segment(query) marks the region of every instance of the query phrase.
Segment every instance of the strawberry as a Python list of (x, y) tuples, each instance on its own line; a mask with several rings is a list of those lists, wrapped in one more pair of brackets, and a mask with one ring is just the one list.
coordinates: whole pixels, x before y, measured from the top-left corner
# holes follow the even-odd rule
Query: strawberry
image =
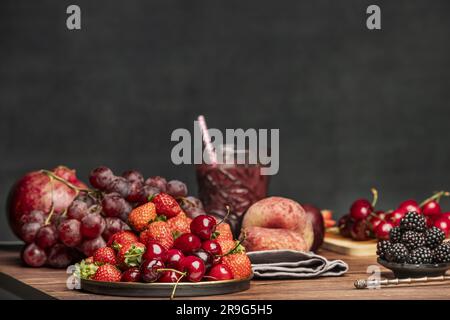
[(140, 240), (138, 238), (133, 232), (129, 231), (119, 231), (111, 236), (107, 244), (107, 246), (113, 247), (114, 249), (119, 250), (121, 246), (128, 243), (137, 242)]
[(142, 256), (144, 253), (146, 248), (144, 244), (139, 242), (128, 243), (123, 245), (120, 249), (117, 255), (117, 261), (119, 265), (125, 269), (129, 267), (135, 267), (139, 266), (142, 260)]
[(155, 204), (148, 202), (144, 204), (133, 209), (130, 213), (128, 217), (128, 224), (135, 230), (139, 232), (143, 231), (147, 228), (148, 224), (155, 220), (156, 216)]
[(156, 213), (159, 215), (163, 215), (169, 218), (177, 216), (178, 214), (182, 212), (182, 210), (180, 206), (176, 200), (171, 196), (168, 194), (162, 192), (158, 194), (152, 199), (152, 201), (155, 205), (156, 209)]
[(98, 265), (106, 264), (107, 263), (113, 265), (117, 265), (117, 263), (116, 254), (113, 248), (109, 247), (103, 247), (96, 250), (93, 256), (93, 262), (94, 262)]
[(79, 276), (80, 278), (85, 279), (91, 279), (95, 274), (98, 268), (98, 266), (97, 265), (93, 263), (93, 257), (88, 257), (75, 265), (75, 271)]
[(97, 281), (112, 282), (119, 282), (121, 279), (121, 273), (115, 266), (108, 264), (104, 264), (98, 268), (95, 274), (92, 279)]
[(157, 221), (150, 224), (147, 229), (140, 233), (140, 242), (146, 244), (148, 241), (153, 240), (157, 242), (167, 250), (173, 246), (174, 241), (173, 236), (167, 222), (161, 221)]
[(245, 279), (250, 277), (252, 273), (252, 268), (250, 260), (244, 251), (239, 253), (236, 253), (224, 256), (222, 259), (222, 263), (228, 266), (231, 270), (235, 279)]
[(214, 237), (218, 240), (224, 239), (227, 240), (233, 240), (233, 236), (230, 225), (227, 223), (223, 222), (218, 224), (217, 223), (216, 228), (214, 233)]
[(217, 239), (217, 241), (219, 244), (221, 248), (223, 254), (225, 254), (229, 253), (236, 247), (237, 243), (235, 240), (225, 239)]
[(190, 231), (190, 225), (192, 221), (193, 220), (186, 216), (184, 212), (181, 212), (180, 214), (167, 220), (167, 223), (173, 235), (178, 235), (191, 232)]

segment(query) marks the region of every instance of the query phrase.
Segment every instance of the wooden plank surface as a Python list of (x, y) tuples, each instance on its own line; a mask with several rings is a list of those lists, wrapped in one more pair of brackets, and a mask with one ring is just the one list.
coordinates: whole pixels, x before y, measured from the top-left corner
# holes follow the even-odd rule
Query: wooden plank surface
[[(346, 275), (339, 277), (324, 277), (316, 279), (264, 281), (256, 280), (252, 281), (250, 289), (243, 292), (219, 296), (196, 297), (186, 299), (277, 299), (289, 300), (294, 299), (371, 299), (450, 299), (450, 283), (424, 284), (417, 286), (401, 286), (370, 290), (360, 290), (354, 289), (353, 284), (356, 279), (367, 278), (367, 265), (376, 265), (376, 257), (357, 257), (345, 256), (326, 251), (319, 252), (330, 259), (341, 259), (349, 263), (350, 269)], [(41, 293), (45, 297), (61, 299), (133, 299), (126, 297), (114, 297), (91, 294), (67, 289), (66, 284), (67, 275), (64, 270), (41, 268), (36, 269), (23, 267), (20, 262), (18, 252), (14, 251), (0, 250), (0, 270), (3, 274), (0, 282), (0, 286), (8, 285), (7, 291), (15, 288), (14, 283), (28, 286)], [(382, 268), (382, 277), (391, 277), (391, 273)]]
[(349, 238), (346, 238), (340, 235), (337, 228), (333, 228), (328, 231), (325, 236), (324, 242), (322, 246), (324, 249), (341, 254), (353, 256), (373, 256), (376, 252), (377, 240), (373, 239), (365, 241), (355, 241)]

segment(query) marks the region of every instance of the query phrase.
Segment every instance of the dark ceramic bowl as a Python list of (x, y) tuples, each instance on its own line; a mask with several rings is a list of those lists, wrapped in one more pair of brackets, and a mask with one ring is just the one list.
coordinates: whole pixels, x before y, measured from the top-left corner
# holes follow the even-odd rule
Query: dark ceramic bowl
[[(97, 294), (120, 296), (147, 297), (164, 297), (169, 298), (173, 290), (174, 283), (143, 283), (121, 282), (104, 282), (81, 279), (81, 289), (85, 291)], [(177, 287), (175, 297), (199, 296), (214, 295), (220, 295), (249, 290), (251, 277), (250, 278), (241, 280), (229, 280), (215, 281), (199, 282), (195, 283), (191, 282), (180, 282)]]
[(450, 269), (450, 263), (430, 264), (417, 264), (395, 263), (389, 262), (383, 259), (379, 258), (377, 260), (379, 264), (391, 270), (397, 278), (418, 278), (428, 276), (428, 277), (441, 276), (445, 274), (448, 269)]

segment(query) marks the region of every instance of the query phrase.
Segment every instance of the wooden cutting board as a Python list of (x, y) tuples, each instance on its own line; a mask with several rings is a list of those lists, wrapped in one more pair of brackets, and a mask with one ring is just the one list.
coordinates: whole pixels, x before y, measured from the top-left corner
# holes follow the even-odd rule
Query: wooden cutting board
[(342, 254), (353, 256), (371, 256), (376, 255), (376, 247), (377, 241), (376, 239), (365, 241), (357, 241), (341, 236), (337, 228), (331, 228), (326, 232), (324, 242), (322, 248)]

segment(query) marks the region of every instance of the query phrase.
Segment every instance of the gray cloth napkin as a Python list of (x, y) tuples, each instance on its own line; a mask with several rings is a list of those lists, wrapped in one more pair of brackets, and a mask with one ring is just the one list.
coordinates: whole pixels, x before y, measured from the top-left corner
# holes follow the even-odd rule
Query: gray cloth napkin
[(290, 250), (269, 250), (265, 251), (246, 252), (251, 261), (254, 274), (254, 278), (269, 279), (290, 279), (313, 278), (324, 276), (340, 276), (348, 271), (348, 266), (343, 260), (332, 260), (330, 261), (323, 257), (312, 252), (305, 252)]

